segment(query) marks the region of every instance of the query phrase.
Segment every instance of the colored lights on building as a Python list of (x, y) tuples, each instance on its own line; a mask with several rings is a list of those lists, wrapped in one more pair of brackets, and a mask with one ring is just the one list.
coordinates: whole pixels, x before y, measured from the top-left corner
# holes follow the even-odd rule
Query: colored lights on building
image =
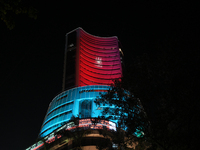
[[(118, 39), (116, 36), (110, 37), (100, 37), (92, 35), (86, 32), (82, 28), (78, 28), (66, 34), (65, 58), (64, 63), (63, 85), (62, 92), (55, 97), (50, 104), (39, 134), (38, 139), (41, 140), (25, 150), (40, 150), (46, 144), (54, 143), (58, 139), (62, 139), (63, 134), (60, 134), (60, 131), (73, 131), (78, 128), (87, 129), (95, 129), (93, 130), (101, 129), (112, 130), (116, 131), (116, 125), (117, 121), (115, 116), (110, 116), (116, 119), (105, 120), (103, 119), (96, 119), (102, 117), (107, 117), (110, 115), (103, 115), (102, 113), (106, 108), (113, 109), (114, 106), (106, 104), (105, 105), (97, 106), (94, 102), (98, 95), (100, 97), (100, 93), (104, 93), (108, 91), (111, 85), (115, 79), (120, 79), (122, 76), (122, 55), (123, 53), (119, 47), (118, 43)], [(79, 124), (75, 126), (74, 122), (70, 122), (73, 117), (79, 117)], [(63, 146), (62, 144), (58, 144), (55, 150), (59, 147)], [(66, 139), (62, 142), (68, 142)]]
[(118, 39), (116, 36), (110, 37), (98, 37), (85, 32), (82, 28), (78, 28), (72, 32), (71, 32), (66, 35), (66, 42), (65, 61), (65, 65), (63, 81), (63, 91), (70, 87), (76, 86), (97, 85), (111, 85), (114, 79), (121, 78), (122, 76), (122, 68), (120, 56), (121, 52), (122, 52), (118, 44)]
[(98, 67), (102, 67), (102, 58), (100, 57), (96, 57), (95, 60), (97, 68)]
[[(63, 124), (69, 121), (72, 116), (84, 118), (90, 118), (102, 116), (102, 111), (108, 107), (112, 108), (112, 106), (102, 106), (102, 108), (98, 108), (94, 102), (97, 96), (100, 96), (100, 93), (107, 92), (114, 80), (114, 79), (121, 78), (122, 74), (122, 68), (120, 56), (120, 52), (118, 44), (118, 39), (116, 36), (110, 37), (98, 37), (85, 32), (82, 28), (78, 28), (66, 34), (65, 64), (64, 67), (63, 88), (63, 92), (54, 98), (50, 104), (45, 118), (40, 132), (39, 137), (40, 138), (44, 137), (60, 127)], [(70, 89), (69, 87), (75, 87)]]
[(87, 127), (93, 129), (103, 129), (105, 127), (108, 129), (116, 131), (116, 123), (110, 122), (112, 121), (103, 120), (95, 118), (91, 119), (83, 119), (79, 120), (79, 127)]
[(75, 125), (74, 122), (70, 122), (64, 125), (55, 131), (43, 138), (43, 140), (44, 141), (41, 140), (39, 141), (28, 148), (25, 150), (39, 150), (44, 147), (44, 142), (43, 141), (48, 144), (49, 144), (55, 141), (56, 140), (61, 138), (63, 136), (58, 132), (62, 131), (62, 132), (66, 130), (74, 130), (82, 128), (85, 129), (101, 129), (112, 130), (116, 131), (116, 123), (106, 120), (99, 119), (95, 118), (91, 119), (80, 119), (78, 122), (80, 123), (77, 125)]
[(122, 70), (120, 58), (120, 54), (119, 50), (118, 41), (117, 37), (99, 37), (89, 34), (82, 29), (81, 28), (79, 29), (80, 35), (80, 39), (79, 50), (80, 54), (79, 59), (79, 70), (80, 68), (79, 77), (79, 85), (77, 86), (94, 85), (109, 85), (113, 83), (113, 79), (120, 78), (121, 78), (122, 74)]
[[(71, 119), (72, 116), (76, 116), (75, 117), (79, 116), (82, 118), (94, 118), (102, 116), (102, 111), (107, 107), (111, 108), (114, 106), (107, 106), (109, 105), (102, 106), (99, 108), (94, 102), (94, 101), (98, 95), (99, 97), (101, 92), (102, 93), (109, 91), (110, 86), (102, 85), (92, 85), (88, 86), (84, 86), (70, 89), (63, 92), (58, 95), (54, 98), (50, 104), (46, 115), (41, 129), (39, 137), (41, 138), (44, 137), (60, 127)], [(111, 120), (115, 122), (117, 121), (115, 120)]]

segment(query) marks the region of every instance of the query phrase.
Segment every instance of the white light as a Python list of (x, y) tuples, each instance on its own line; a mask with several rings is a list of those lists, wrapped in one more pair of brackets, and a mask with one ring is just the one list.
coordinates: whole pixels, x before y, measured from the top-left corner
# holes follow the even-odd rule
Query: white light
[(120, 47), (119, 50), (122, 54), (124, 56), (123, 52)]
[(101, 67), (102, 67), (102, 58), (100, 57), (96, 57), (95, 60), (97, 65), (94, 66)]

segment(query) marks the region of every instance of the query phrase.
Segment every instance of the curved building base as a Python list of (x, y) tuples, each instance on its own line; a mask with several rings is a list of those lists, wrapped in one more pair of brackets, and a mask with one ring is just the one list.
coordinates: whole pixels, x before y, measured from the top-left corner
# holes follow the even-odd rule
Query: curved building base
[[(71, 120), (72, 116), (82, 118), (97, 118), (102, 116), (102, 111), (107, 107), (111, 108), (114, 106), (109, 106), (107, 105), (99, 107), (94, 103), (95, 99), (102, 93), (106, 92), (109, 88), (109, 86), (97, 85), (89, 85), (91, 86), (86, 86), (78, 87), (68, 90), (65, 91), (61, 93), (54, 98), (50, 104), (46, 115), (38, 138), (42, 138), (59, 128), (64, 124), (65, 124)], [(113, 120), (111, 120), (115, 122), (117, 121)]]

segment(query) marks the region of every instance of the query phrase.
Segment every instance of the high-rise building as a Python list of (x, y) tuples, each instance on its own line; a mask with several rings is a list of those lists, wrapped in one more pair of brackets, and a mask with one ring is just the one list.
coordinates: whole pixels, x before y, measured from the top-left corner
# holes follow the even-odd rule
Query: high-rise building
[(122, 70), (118, 40), (117, 36), (111, 37), (99, 37), (86, 33), (82, 28), (78, 28), (68, 33), (67, 32), (66, 41), (64, 70), (63, 85), (63, 91), (71, 87), (77, 87), (91, 85), (110, 85), (114, 79), (122, 77)]
[[(116, 120), (111, 120), (99, 119), (102, 115), (102, 111), (106, 108), (110, 108), (115, 107), (108, 105), (96, 106), (94, 100), (102, 93), (106, 92), (115, 79), (121, 78), (122, 74), (122, 56), (123, 54), (119, 46), (117, 36), (109, 37), (101, 37), (92, 35), (86, 32), (80, 27), (66, 34), (66, 39), (64, 65), (63, 81), (62, 92), (55, 97), (51, 102), (48, 109), (38, 137), (39, 141), (25, 150), (36, 150), (45, 149), (47, 145), (49, 149), (53, 150), (70, 149), (73, 147), (73, 138), (66, 136), (67, 132), (77, 129), (93, 129), (93, 132), (90, 134), (82, 145), (87, 149), (89, 147), (96, 150), (95, 144), (103, 140), (103, 137), (98, 134), (94, 129), (99, 129), (116, 130)], [(79, 117), (77, 121), (72, 121), (72, 117)]]

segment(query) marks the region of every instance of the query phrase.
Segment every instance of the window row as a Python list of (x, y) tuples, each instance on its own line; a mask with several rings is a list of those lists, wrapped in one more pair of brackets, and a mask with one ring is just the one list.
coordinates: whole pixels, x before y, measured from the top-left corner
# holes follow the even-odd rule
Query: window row
[(59, 115), (55, 117), (47, 122), (46, 121), (46, 125), (45, 123), (42, 128), (41, 133), (43, 133), (47, 130), (53, 126), (57, 124), (59, 124), (66, 121), (70, 120), (72, 116), (72, 111), (68, 112), (67, 112)]
[(67, 96), (61, 97), (61, 99), (56, 100), (54, 99), (50, 107), (49, 111), (53, 111), (51, 110), (53, 109), (59, 106), (59, 105), (63, 105), (61, 104), (71, 101), (71, 100), (69, 97), (68, 99), (69, 95), (68, 94)]
[(48, 121), (57, 115), (62, 113), (66, 111), (72, 110), (73, 108), (73, 103), (68, 103), (70, 104), (66, 104), (62, 106), (55, 109), (49, 113), (48, 114), (46, 119), (44, 123)]
[(66, 96), (63, 96), (57, 99), (56, 102), (57, 102), (62, 99), (67, 97), (69, 95), (64, 95)]

